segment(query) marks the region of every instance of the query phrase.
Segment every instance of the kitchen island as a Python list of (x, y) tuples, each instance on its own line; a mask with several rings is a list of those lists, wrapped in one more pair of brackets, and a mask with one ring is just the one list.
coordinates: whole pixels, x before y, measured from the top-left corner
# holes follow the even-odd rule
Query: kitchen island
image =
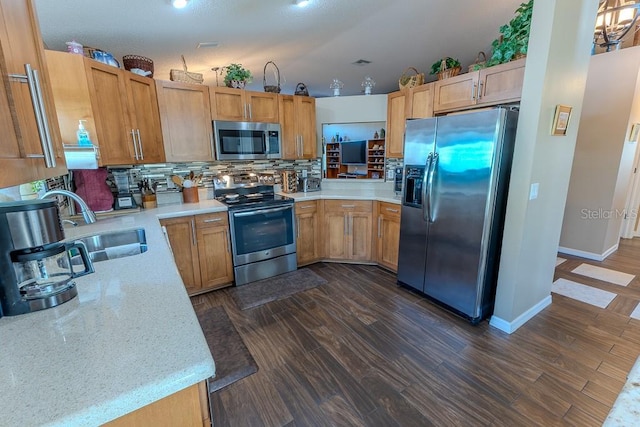
[(65, 228), (67, 240), (103, 232), (140, 228), (145, 229), (148, 251), (137, 255), (94, 263), (95, 273), (77, 278), (78, 296), (62, 305), (42, 311), (0, 319), (0, 383), (3, 389), (0, 404), (0, 426), (96, 426), (110, 421), (202, 382), (215, 374), (214, 362), (158, 221), (159, 218), (227, 210), (222, 204), (212, 199), (198, 203), (166, 206), (151, 210), (99, 220), (94, 224)]

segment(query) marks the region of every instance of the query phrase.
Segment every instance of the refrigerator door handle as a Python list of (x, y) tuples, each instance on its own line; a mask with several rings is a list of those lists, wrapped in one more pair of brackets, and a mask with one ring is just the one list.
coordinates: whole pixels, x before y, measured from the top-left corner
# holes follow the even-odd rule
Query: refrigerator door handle
[(427, 202), (427, 181), (432, 162), (433, 157), (433, 153), (429, 153), (426, 161), (425, 168), (423, 175), (422, 188), (422, 214), (424, 221), (429, 221), (429, 214), (427, 205), (426, 200)]
[(439, 155), (434, 152), (431, 164), (428, 180), (428, 185), (427, 183), (428, 188), (427, 192), (428, 192), (426, 203), (427, 204), (428, 220), (430, 223), (434, 223), (434, 216), (432, 213), (432, 203), (433, 183), (435, 172), (437, 165)]

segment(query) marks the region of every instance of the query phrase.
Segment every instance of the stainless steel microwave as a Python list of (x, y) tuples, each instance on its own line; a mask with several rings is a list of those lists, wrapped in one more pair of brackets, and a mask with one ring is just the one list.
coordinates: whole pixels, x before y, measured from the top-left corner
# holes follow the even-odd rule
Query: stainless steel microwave
[(216, 157), (217, 160), (243, 160), (266, 159), (278, 159), (282, 158), (281, 136), (280, 124), (268, 123), (225, 121), (215, 120), (213, 123)]

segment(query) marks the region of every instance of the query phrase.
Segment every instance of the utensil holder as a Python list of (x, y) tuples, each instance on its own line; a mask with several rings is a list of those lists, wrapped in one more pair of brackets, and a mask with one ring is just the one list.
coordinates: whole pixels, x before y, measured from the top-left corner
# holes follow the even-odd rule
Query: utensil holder
[(188, 188), (183, 188), (183, 202), (186, 203), (199, 203), (198, 187), (190, 187)]

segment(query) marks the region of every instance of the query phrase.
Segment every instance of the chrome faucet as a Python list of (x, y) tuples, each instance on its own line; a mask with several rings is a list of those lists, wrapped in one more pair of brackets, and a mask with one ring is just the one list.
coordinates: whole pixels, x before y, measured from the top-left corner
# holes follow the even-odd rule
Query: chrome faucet
[(81, 213), (85, 222), (89, 224), (95, 223), (97, 219), (95, 214), (81, 197), (74, 193), (70, 191), (59, 189), (55, 189), (47, 192), (43, 194), (40, 198), (43, 199), (50, 196), (62, 195), (70, 198), (77, 202), (81, 209)]

